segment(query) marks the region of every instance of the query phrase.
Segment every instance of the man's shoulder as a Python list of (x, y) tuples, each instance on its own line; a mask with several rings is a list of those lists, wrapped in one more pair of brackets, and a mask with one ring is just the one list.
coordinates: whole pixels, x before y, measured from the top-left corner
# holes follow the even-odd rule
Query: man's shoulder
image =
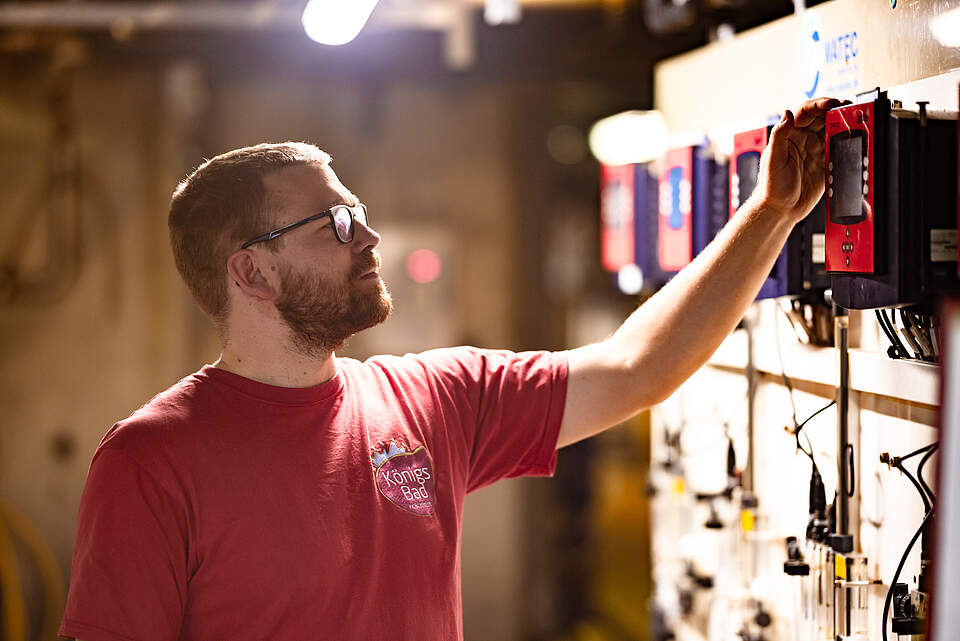
[(204, 404), (204, 382), (195, 372), (154, 396), (127, 417), (114, 424), (101, 441), (100, 448), (120, 449), (130, 453), (148, 451), (159, 446), (163, 442), (167, 443), (186, 430), (195, 421)]
[(368, 375), (391, 377), (411, 376), (468, 381), (478, 381), (512, 370), (524, 371), (532, 369), (554, 369), (566, 359), (564, 353), (543, 351), (514, 352), (509, 350), (480, 348), (469, 346), (458, 346), (433, 349), (418, 353), (409, 353), (402, 356), (390, 355), (373, 356), (362, 362), (352, 359), (339, 359), (342, 364), (341, 370), (349, 377)]
[(438, 348), (416, 353), (407, 353), (403, 355), (394, 355), (386, 354), (372, 356), (363, 361), (349, 358), (338, 358), (338, 363), (343, 373), (348, 376), (356, 376), (386, 374), (409, 374), (438, 373), (451, 370), (462, 370), (482, 361), (486, 353), (494, 353), (493, 351), (468, 346)]

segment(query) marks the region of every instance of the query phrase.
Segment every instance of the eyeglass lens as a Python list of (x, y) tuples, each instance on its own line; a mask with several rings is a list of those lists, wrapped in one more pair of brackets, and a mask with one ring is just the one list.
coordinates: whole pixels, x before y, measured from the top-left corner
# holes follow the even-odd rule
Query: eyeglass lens
[(366, 224), (366, 208), (361, 204), (352, 209), (348, 207), (344, 206), (334, 208), (333, 217), (335, 231), (339, 239), (343, 242), (349, 242), (353, 240), (354, 234), (354, 219), (359, 220), (362, 224)]

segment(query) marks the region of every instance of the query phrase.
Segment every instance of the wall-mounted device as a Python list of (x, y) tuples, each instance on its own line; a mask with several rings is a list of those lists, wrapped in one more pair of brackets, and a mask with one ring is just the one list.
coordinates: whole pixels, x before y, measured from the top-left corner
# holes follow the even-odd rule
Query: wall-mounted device
[(667, 152), (662, 162), (659, 185), (658, 246), (658, 266), (666, 275), (672, 275), (684, 267), (711, 241), (725, 221), (722, 205), (726, 200), (725, 181), (718, 178), (718, 173), (725, 175), (726, 165), (716, 160), (706, 144), (672, 149)]
[[(757, 297), (761, 299), (785, 296), (801, 296), (809, 292), (829, 288), (830, 282), (824, 268), (823, 242), (824, 238), (823, 205), (822, 200), (810, 215), (795, 227)], [(731, 218), (756, 188), (759, 177), (760, 160), (763, 150), (769, 142), (772, 126), (767, 126), (735, 134), (734, 138), (733, 153), (729, 167), (730, 200), (728, 213)]]
[(891, 104), (885, 93), (878, 90), (862, 96), (860, 101), (831, 110), (826, 117), (826, 270), (831, 273), (834, 302), (848, 309), (895, 307), (923, 303), (943, 291), (957, 287), (957, 190), (956, 115), (928, 114), (922, 102), (916, 111), (903, 110), (898, 102)]
[(649, 291), (660, 287), (666, 280), (657, 262), (657, 178), (652, 174), (650, 162), (615, 166), (603, 165), (601, 179), (601, 227), (602, 261), (604, 269), (621, 277), (629, 270), (635, 272), (641, 289)]
[(602, 263), (605, 270), (616, 273), (627, 264), (634, 262), (635, 252), (635, 180), (636, 166), (632, 164), (615, 166), (602, 165), (601, 182), (601, 245)]

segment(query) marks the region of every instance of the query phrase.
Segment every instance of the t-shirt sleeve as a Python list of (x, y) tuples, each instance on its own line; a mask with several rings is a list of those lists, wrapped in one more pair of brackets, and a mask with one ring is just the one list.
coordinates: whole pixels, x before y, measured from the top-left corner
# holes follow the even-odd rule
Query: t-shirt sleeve
[(89, 641), (148, 641), (175, 640), (179, 636), (185, 601), (187, 577), (187, 528), (184, 508), (123, 450), (102, 447), (94, 457), (81, 501), (67, 604), (59, 632), (61, 636)]
[(567, 385), (567, 352), (515, 352), (469, 348), (452, 348), (428, 353), (446, 386), (459, 386), (463, 401), (457, 409), (460, 429), (464, 430), (469, 459), (467, 463), (467, 491), (473, 491), (503, 478), (552, 475), (556, 464), (556, 445), (563, 414)]

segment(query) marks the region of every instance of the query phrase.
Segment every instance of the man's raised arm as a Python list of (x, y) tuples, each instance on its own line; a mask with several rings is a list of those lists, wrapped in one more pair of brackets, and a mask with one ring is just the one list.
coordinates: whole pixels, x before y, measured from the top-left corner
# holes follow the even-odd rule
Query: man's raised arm
[(826, 111), (842, 103), (834, 99), (822, 98), (805, 102), (794, 116), (789, 110), (773, 130), (769, 144), (762, 155), (759, 181), (752, 195), (715, 238), (687, 267), (640, 307), (623, 324), (613, 336), (601, 342), (572, 350), (569, 354), (569, 373), (566, 403), (557, 447), (565, 446), (599, 432), (667, 398), (710, 357), (726, 336), (734, 329), (769, 274), (793, 226), (809, 213), (823, 194), (824, 184), (824, 124)]

